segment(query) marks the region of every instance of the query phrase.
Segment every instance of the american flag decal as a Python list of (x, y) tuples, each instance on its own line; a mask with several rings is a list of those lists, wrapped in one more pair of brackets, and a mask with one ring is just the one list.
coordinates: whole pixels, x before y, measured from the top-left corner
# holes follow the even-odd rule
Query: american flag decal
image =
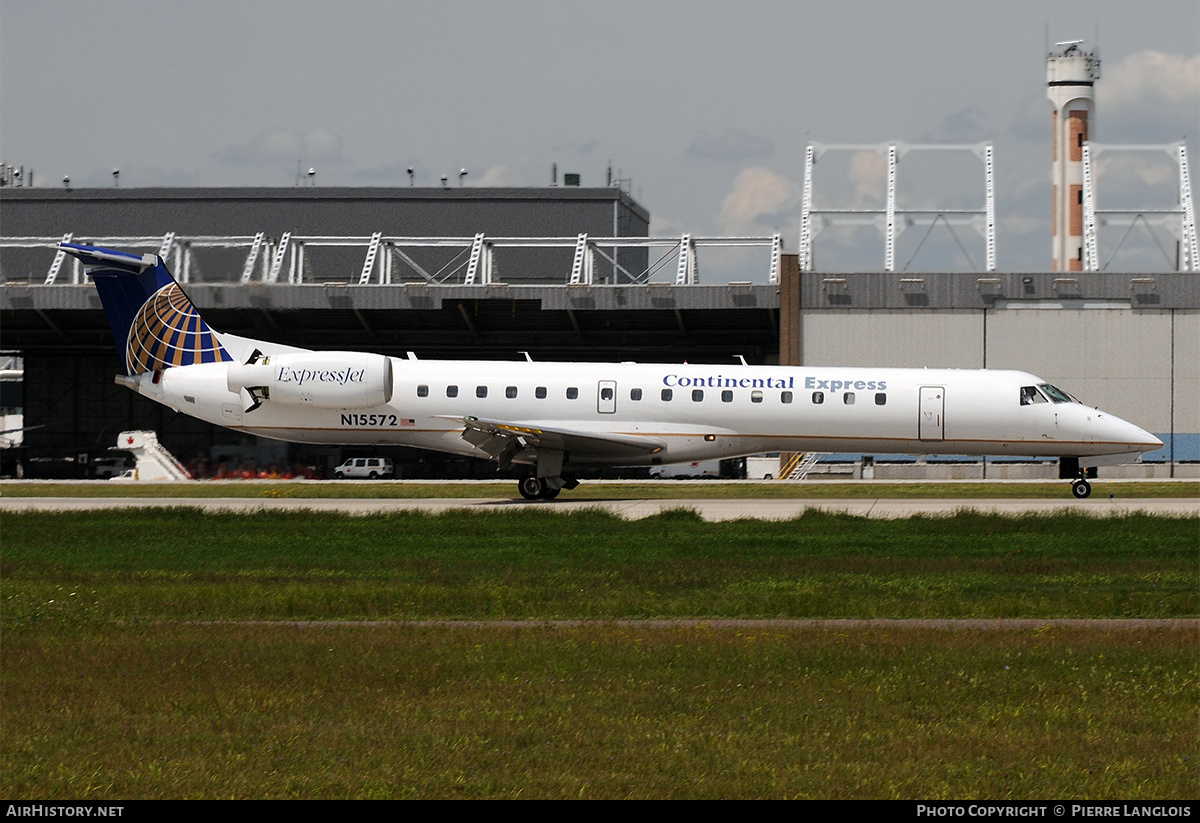
[(401, 426), (415, 426), (415, 420), (408, 418), (401, 418), (400, 423)]

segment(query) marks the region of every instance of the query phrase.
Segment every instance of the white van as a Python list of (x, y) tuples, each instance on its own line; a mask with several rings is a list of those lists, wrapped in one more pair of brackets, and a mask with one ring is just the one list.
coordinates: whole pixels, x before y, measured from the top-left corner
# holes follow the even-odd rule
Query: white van
[(370, 479), (389, 478), (393, 476), (394, 472), (392, 460), (381, 458), (353, 458), (346, 461), (334, 469), (334, 475), (337, 479), (350, 478), (366, 478)]

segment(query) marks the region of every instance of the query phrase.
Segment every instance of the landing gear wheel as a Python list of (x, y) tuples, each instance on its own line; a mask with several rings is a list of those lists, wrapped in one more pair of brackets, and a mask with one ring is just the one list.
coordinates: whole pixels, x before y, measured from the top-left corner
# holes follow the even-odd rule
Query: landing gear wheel
[(1090, 496), (1091, 492), (1091, 486), (1086, 479), (1082, 479), (1075, 480), (1072, 486), (1072, 490), (1073, 496), (1077, 499), (1084, 499)]
[(546, 484), (541, 497), (546, 500), (551, 500), (557, 497), (562, 489), (558, 488), (551, 488)]
[(518, 489), (521, 496), (527, 500), (534, 500), (541, 499), (544, 495), (546, 485), (541, 479), (534, 476), (529, 476), (520, 480), (518, 484)]

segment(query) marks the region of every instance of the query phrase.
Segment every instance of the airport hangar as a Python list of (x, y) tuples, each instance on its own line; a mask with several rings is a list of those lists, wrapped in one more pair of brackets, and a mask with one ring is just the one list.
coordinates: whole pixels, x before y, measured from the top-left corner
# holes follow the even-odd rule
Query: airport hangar
[(71, 454), (108, 448), (122, 430), (151, 429), (184, 462), (269, 454), (276, 462), (335, 465), (344, 450), (262, 444), (164, 408), (112, 384), (121, 366), (94, 289), (68, 261), (56, 271), (53, 245), (69, 233), (73, 241), (168, 250), (165, 258), (199, 309), (216, 329), (304, 347), (377, 351), (399, 357), (509, 359), (528, 355), (538, 360), (735, 362), (892, 367), (1011, 368), (1029, 371), (1153, 432), (1166, 443), (1135, 476), (1179, 477), (1200, 475), (1200, 280), (1195, 273), (801, 272), (796, 255), (781, 253), (777, 238), (754, 239), (764, 250), (737, 281), (704, 282), (705, 239), (648, 237), (649, 213), (619, 187), (549, 188), (3, 189), (0, 193), (0, 350), (22, 356), (26, 454)]

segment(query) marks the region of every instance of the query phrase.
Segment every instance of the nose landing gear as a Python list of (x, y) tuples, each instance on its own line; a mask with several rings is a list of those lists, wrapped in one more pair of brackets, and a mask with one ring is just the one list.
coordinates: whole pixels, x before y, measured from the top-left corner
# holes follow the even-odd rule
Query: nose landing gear
[(1061, 457), (1059, 465), (1059, 475), (1061, 479), (1069, 479), (1074, 478), (1072, 484), (1072, 494), (1077, 499), (1085, 499), (1090, 496), (1092, 490), (1091, 485), (1088, 481), (1088, 477), (1095, 477), (1095, 468), (1081, 468), (1077, 457)]

